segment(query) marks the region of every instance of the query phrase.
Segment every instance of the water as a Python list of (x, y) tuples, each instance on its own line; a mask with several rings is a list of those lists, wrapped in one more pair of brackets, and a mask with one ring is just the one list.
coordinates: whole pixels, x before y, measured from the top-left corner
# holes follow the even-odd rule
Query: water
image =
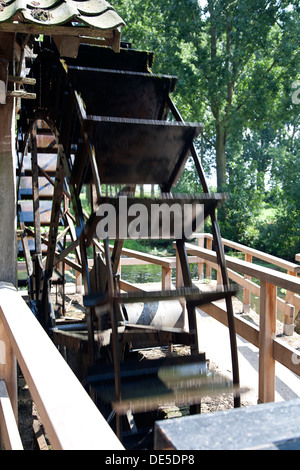
[[(162, 275), (162, 268), (157, 265), (135, 265), (131, 266), (121, 266), (121, 279), (128, 282), (133, 284), (154, 283), (160, 283)], [(197, 264), (191, 264), (190, 267), (192, 279), (198, 279)], [(172, 271), (172, 282), (175, 283), (176, 281), (176, 271), (175, 267)]]

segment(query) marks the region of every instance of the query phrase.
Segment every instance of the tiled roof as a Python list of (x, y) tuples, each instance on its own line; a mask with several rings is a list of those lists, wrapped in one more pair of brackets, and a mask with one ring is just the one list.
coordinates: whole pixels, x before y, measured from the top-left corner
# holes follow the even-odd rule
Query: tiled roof
[(79, 1), (75, 0), (0, 0), (0, 29), (8, 24), (24, 24), (24, 23), (41, 26), (59, 26), (72, 22), (72, 26), (96, 28), (102, 31), (106, 31), (116, 29), (124, 25), (123, 21), (110, 4), (104, 0), (83, 0)]

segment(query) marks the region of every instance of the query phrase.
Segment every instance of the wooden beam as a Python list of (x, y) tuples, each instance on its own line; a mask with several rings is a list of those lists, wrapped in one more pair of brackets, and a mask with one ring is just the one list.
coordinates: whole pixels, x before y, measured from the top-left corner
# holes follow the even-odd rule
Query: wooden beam
[[(227, 269), (228, 277), (242, 287), (248, 289), (250, 293), (253, 293), (256, 297), (260, 298), (260, 286), (243, 276), (237, 273), (230, 269)], [(287, 303), (283, 298), (277, 297), (277, 309), (281, 312), (286, 316), (290, 316), (294, 317), (294, 313), (295, 307), (300, 309), (300, 298), (295, 295), (293, 300), (295, 305)], [(217, 270), (218, 266), (216, 263), (212, 263), (206, 260), (209, 266)]]
[(11, 91), (7, 91), (7, 96), (9, 97), (26, 99), (30, 99), (35, 100), (36, 98), (36, 94), (34, 93), (30, 93), (23, 90), (15, 90)]
[[(168, 258), (164, 257), (159, 257), (154, 255), (150, 255), (146, 253), (138, 252), (134, 250), (123, 248), (122, 251), (122, 255), (123, 255), (149, 262), (149, 264), (155, 264), (161, 266), (163, 266), (167, 268), (174, 267), (174, 261), (173, 259), (169, 261)], [(113, 250), (113, 246), (110, 245), (110, 249)]]
[(162, 289), (167, 290), (171, 290), (172, 286), (172, 269), (170, 268), (162, 267)]
[[(243, 253), (251, 256), (265, 261), (269, 263), (282, 268), (288, 271), (292, 271), (296, 273), (300, 273), (300, 266), (295, 263), (290, 262), (283, 259), (263, 252), (252, 248), (242, 244), (226, 239), (222, 238), (223, 245), (227, 246)], [(202, 238), (206, 238), (208, 242), (208, 240), (212, 240), (212, 234), (203, 234)], [(300, 254), (298, 260), (300, 262)], [(296, 256), (296, 262), (297, 260), (297, 254)]]
[(71, 36), (53, 36), (53, 39), (56, 45), (61, 57), (63, 57), (76, 58), (78, 54), (78, 50), (80, 45), (80, 39), (79, 37)]
[(22, 84), (35, 85), (36, 83), (36, 79), (28, 77), (17, 76), (9, 75), (8, 78), (8, 82), (16, 83), (18, 84)]
[[(300, 278), (289, 275), (266, 267), (260, 266), (226, 255), (225, 257), (227, 266), (229, 268), (240, 273), (245, 274), (260, 280), (294, 292), (300, 295)], [(217, 257), (215, 252), (186, 243), (187, 253), (204, 258), (206, 260), (216, 263), (217, 261)]]
[(284, 342), (279, 338), (274, 339), (273, 349), (274, 359), (279, 362), (300, 377), (300, 351), (293, 348)]
[(17, 22), (11, 23), (6, 22), (1, 24), (1, 31), (5, 33), (22, 33), (34, 35), (61, 36), (84, 36), (108, 39), (109, 40), (113, 40), (115, 35), (113, 30), (102, 31), (96, 28), (88, 27), (81, 27), (49, 25), (42, 25), (26, 23)]
[(104, 418), (49, 337), (15, 288), (5, 286), (0, 288), (0, 318), (18, 361), (32, 398), (37, 408), (50, 443), (53, 450), (124, 450), (122, 445)]
[(276, 286), (263, 281), (261, 283), (260, 310), (260, 316), (259, 359), (259, 400), (261, 403), (270, 402), (275, 400), (275, 361), (273, 353), (273, 344), (276, 334), (276, 299), (277, 295)]

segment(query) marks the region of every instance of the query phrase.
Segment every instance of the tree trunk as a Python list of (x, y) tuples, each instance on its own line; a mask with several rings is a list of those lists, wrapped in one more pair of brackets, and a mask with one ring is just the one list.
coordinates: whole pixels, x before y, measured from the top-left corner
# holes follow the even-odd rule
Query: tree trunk
[(226, 131), (219, 122), (216, 126), (216, 156), (217, 178), (217, 190), (222, 191), (226, 182)]
[[(16, 285), (17, 277), (17, 262), (16, 239), (16, 187), (15, 148), (15, 107), (14, 98), (7, 97), (6, 104), (0, 104), (0, 281), (9, 282)], [(14, 74), (14, 33), (0, 33), (0, 58), (8, 61), (9, 65), (8, 74)]]

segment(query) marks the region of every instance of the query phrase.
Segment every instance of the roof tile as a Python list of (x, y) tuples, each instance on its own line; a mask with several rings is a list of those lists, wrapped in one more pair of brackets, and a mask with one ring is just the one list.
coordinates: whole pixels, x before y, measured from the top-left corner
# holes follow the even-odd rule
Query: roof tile
[(103, 31), (114, 29), (124, 26), (124, 22), (111, 5), (105, 0), (44, 0), (0, 0), (0, 30), (1, 28), (1, 23), (17, 21), (49, 26), (62, 25), (71, 21), (80, 26), (88, 26), (99, 29)]

